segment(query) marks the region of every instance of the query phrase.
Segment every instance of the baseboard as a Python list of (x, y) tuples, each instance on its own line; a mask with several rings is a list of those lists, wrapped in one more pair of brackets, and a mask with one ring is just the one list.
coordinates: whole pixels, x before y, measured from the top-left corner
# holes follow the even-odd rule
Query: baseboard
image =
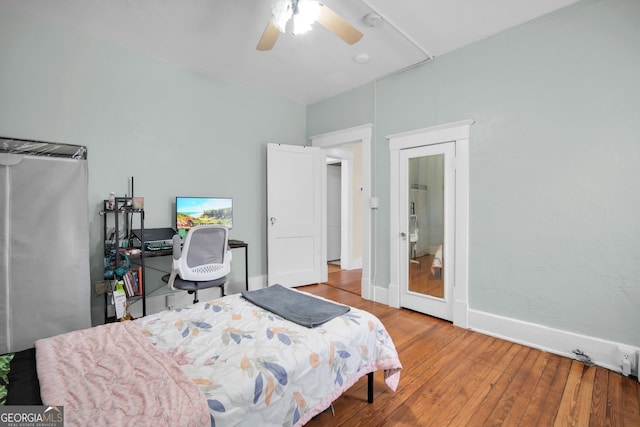
[(390, 301), (390, 297), (397, 294), (397, 285), (390, 284), (388, 288), (384, 288), (375, 286), (375, 285), (371, 287), (373, 295), (371, 299), (376, 302), (388, 305), (395, 308), (399, 308), (399, 305), (393, 305), (393, 301)]
[(620, 343), (561, 330), (475, 310), (468, 310), (468, 325), (469, 329), (485, 334), (570, 358), (576, 359), (576, 355), (572, 351), (578, 349), (591, 358), (592, 363), (619, 373), (622, 369), (620, 361), (619, 346), (634, 349), (636, 354), (636, 363), (630, 375), (638, 376), (638, 366), (637, 356), (640, 352), (639, 348)]
[(388, 290), (387, 301), (389, 306), (395, 308), (400, 308), (400, 290), (398, 284), (395, 284), (391, 283)]
[(372, 300), (372, 293), (371, 288), (370, 281), (363, 276), (361, 280), (361, 298), (365, 299), (366, 300)]
[[(242, 291), (246, 290), (246, 286), (244, 278), (240, 279), (236, 278), (235, 280), (227, 282), (226, 287), (226, 293), (229, 294), (239, 293)], [(267, 285), (267, 275), (261, 275), (259, 276), (255, 276), (249, 277), (248, 286), (248, 290), (253, 290), (265, 288)]]
[[(640, 348), (626, 344), (575, 333), (476, 310), (469, 310), (466, 301), (454, 301), (455, 325), (488, 335), (573, 359), (577, 359), (573, 351), (578, 350), (590, 357), (593, 363), (616, 372), (622, 373), (620, 346), (635, 352), (631, 375), (638, 376), (638, 371)], [(369, 299), (392, 307), (399, 308), (399, 289), (397, 284), (390, 284), (388, 289), (374, 286), (370, 287), (372, 294)]]
[(462, 300), (454, 299), (453, 306), (453, 321), (454, 325), (465, 329), (469, 328), (469, 316), (468, 303)]
[(359, 258), (354, 258), (350, 259), (348, 265), (346, 266), (342, 266), (342, 268), (347, 270), (362, 269), (362, 259), (361, 257)]
[(389, 305), (389, 293), (390, 295), (389, 289), (373, 286), (373, 301), (384, 304)]

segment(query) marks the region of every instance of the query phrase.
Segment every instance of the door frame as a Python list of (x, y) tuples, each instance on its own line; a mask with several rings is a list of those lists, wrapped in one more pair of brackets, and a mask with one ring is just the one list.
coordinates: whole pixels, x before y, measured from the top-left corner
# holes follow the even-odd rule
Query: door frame
[(330, 157), (341, 161), (341, 176), (340, 181), (341, 193), (340, 197), (341, 209), (341, 233), (340, 240), (341, 262), (341, 268), (347, 270), (361, 268), (362, 260), (355, 259), (352, 255), (352, 223), (351, 219), (353, 210), (352, 184), (353, 162), (353, 152), (337, 148), (331, 148), (323, 151), (325, 151), (326, 157)]
[(401, 239), (400, 192), (404, 190), (400, 188), (400, 150), (449, 142), (453, 142), (455, 147), (454, 167), (455, 171), (455, 191), (454, 240), (455, 244), (454, 253), (454, 263), (453, 278), (453, 324), (464, 328), (468, 328), (468, 239), (469, 217), (469, 149), (470, 127), (474, 123), (471, 119), (447, 124), (395, 134), (385, 137), (389, 141), (390, 157), (390, 268), (389, 305), (396, 308), (400, 307), (401, 278), (400, 252), (404, 246)]
[[(346, 144), (355, 143), (361, 143), (362, 151), (362, 236), (363, 240), (362, 245), (362, 264), (361, 297), (368, 300), (373, 300), (373, 294), (371, 280), (371, 250), (370, 246), (371, 236), (371, 211), (369, 207), (371, 195), (371, 147), (372, 123), (318, 135), (309, 137), (313, 146), (318, 147), (326, 152)], [(328, 281), (328, 270), (326, 256), (326, 247), (323, 247), (322, 280)], [(326, 169), (323, 169), (323, 193), (322, 209), (326, 211)], [(323, 233), (325, 237), (322, 244), (326, 246), (326, 215), (323, 215)]]

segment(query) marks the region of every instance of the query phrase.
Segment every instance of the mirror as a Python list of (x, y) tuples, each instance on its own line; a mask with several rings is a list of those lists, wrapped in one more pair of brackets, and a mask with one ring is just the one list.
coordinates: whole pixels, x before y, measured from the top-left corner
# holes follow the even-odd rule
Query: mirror
[(408, 221), (409, 253), (409, 291), (444, 299), (444, 264), (442, 247), (444, 240), (444, 154), (409, 158), (409, 217)]

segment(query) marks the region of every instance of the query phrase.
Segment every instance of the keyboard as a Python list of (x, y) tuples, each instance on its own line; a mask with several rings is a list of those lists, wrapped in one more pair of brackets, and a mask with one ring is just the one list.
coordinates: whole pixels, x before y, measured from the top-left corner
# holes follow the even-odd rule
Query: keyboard
[(231, 245), (239, 245), (244, 244), (244, 242), (239, 240), (232, 239), (228, 239), (228, 244)]
[(160, 243), (145, 243), (145, 249), (149, 251), (172, 250), (171, 249), (173, 248), (172, 244)]

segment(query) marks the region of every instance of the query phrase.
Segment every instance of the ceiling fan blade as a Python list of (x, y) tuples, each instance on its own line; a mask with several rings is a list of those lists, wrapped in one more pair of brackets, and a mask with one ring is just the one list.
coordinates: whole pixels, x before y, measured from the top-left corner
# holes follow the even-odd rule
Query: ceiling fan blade
[(335, 34), (349, 44), (354, 44), (362, 38), (363, 34), (332, 10), (323, 4), (320, 10), (317, 22), (319, 23), (327, 29)]
[(271, 50), (275, 44), (280, 32), (276, 26), (270, 21), (269, 21), (259, 42), (256, 48), (257, 50), (262, 51)]

